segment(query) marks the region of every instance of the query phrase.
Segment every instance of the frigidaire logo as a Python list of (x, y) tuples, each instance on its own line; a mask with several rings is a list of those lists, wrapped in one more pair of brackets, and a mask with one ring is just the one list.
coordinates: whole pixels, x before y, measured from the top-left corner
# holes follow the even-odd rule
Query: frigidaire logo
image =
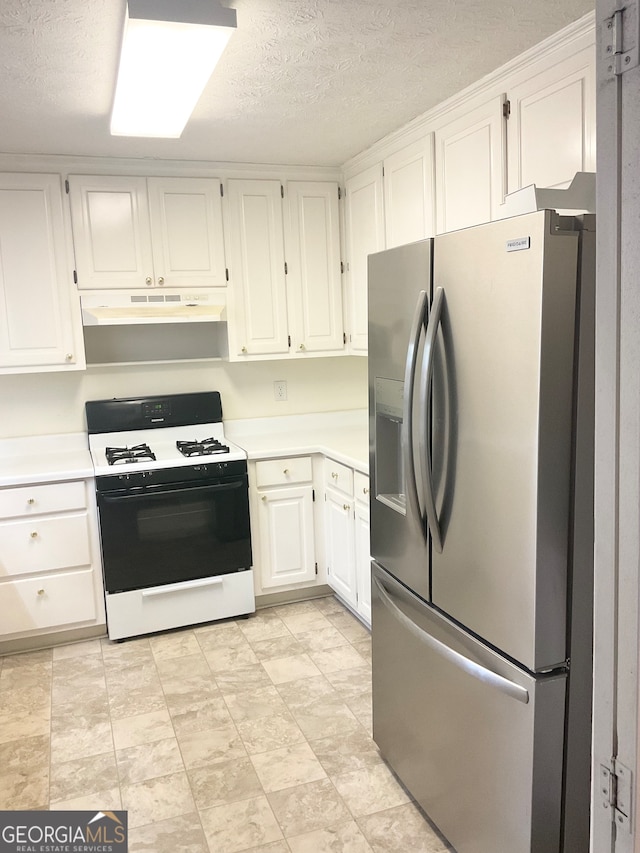
[(58, 811), (10, 812), (0, 812), (0, 853), (128, 853), (127, 811), (88, 812), (84, 811)]

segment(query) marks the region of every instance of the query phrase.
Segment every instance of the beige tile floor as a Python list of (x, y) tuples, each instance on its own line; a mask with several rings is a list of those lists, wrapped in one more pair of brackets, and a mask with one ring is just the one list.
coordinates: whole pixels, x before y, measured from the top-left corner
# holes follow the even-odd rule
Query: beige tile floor
[(333, 597), (260, 610), (255, 616), (118, 643), (100, 640), (0, 658), (0, 809), (128, 809), (131, 853), (267, 853), (438, 853), (448, 850), (382, 760), (371, 737), (370, 633)]

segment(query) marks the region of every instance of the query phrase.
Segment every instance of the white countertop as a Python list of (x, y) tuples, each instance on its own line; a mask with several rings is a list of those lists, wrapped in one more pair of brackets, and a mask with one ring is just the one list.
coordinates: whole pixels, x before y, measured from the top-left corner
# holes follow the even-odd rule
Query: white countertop
[(352, 411), (241, 420), (225, 420), (225, 434), (247, 452), (249, 459), (277, 458), (286, 455), (304, 455), (312, 453), (319, 453), (368, 474), (369, 461), (368, 416), (366, 409)]
[(93, 476), (93, 465), (87, 445), (87, 436), (83, 433), (0, 439), (0, 487), (88, 478)]

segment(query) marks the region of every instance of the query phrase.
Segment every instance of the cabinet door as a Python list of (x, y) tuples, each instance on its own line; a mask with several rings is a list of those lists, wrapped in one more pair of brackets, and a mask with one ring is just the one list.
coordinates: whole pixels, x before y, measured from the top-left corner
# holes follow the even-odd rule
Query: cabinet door
[(153, 285), (154, 278), (146, 179), (133, 177), (85, 176), (70, 176), (69, 181), (73, 236), (79, 289), (137, 288)]
[(338, 185), (332, 182), (289, 182), (287, 186), (288, 215), (286, 249), (288, 272), (287, 278), (290, 327), (293, 353), (343, 351), (344, 341), (340, 252)]
[(76, 294), (72, 292), (71, 273), (67, 257), (60, 177), (56, 175), (36, 174), (1, 174), (0, 179), (0, 338), (0, 372), (27, 370), (84, 367), (82, 332)]
[(154, 266), (155, 283), (173, 287), (217, 287), (226, 285), (226, 278), (220, 181), (213, 178), (170, 178), (147, 178)]
[(357, 609), (357, 595), (354, 540), (353, 499), (331, 489), (326, 489), (325, 495), (327, 555), (327, 583), (350, 605)]
[(368, 624), (371, 625), (371, 571), (369, 505), (356, 501), (355, 506), (355, 555), (357, 586), (358, 611)]
[(313, 488), (309, 485), (268, 490), (260, 494), (258, 502), (261, 568), (261, 584), (263, 589), (279, 586), (315, 581), (315, 557), (313, 515)]
[(503, 202), (505, 178), (504, 131), (505, 120), (503, 114), (504, 96), (498, 96), (478, 107), (463, 114), (435, 132), (437, 232), (442, 233), (490, 221), (498, 216), (499, 206)]
[(368, 329), (367, 273), (368, 255), (385, 248), (384, 239), (383, 182), (381, 166), (373, 166), (346, 182), (346, 218), (349, 308), (349, 338), (351, 351), (363, 354), (367, 352)]
[(265, 354), (285, 354), (289, 353), (281, 185), (279, 181), (257, 180), (229, 180), (227, 200), (230, 226), (228, 236), (230, 271), (230, 300), (234, 322), (229, 324), (229, 358)]
[(595, 48), (589, 47), (539, 73), (509, 91), (510, 115), (507, 125), (508, 151), (508, 192), (533, 184), (541, 187), (564, 188), (578, 171), (595, 171)]
[(435, 208), (433, 142), (433, 134), (429, 134), (426, 138), (408, 146), (386, 158), (384, 162), (384, 209), (386, 240), (386, 248), (390, 248), (433, 236), (435, 232)]

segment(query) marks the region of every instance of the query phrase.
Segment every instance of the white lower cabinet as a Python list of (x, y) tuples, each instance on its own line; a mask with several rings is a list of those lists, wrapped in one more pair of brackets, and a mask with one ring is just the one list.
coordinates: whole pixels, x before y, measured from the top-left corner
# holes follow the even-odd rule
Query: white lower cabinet
[(369, 548), (368, 478), (363, 474), (328, 458), (325, 462), (325, 522), (327, 582), (344, 602), (369, 624), (371, 620)]
[(58, 483), (37, 484), (0, 489), (0, 641), (17, 639), (72, 628), (100, 625), (105, 623), (94, 486), (89, 480), (80, 480)]
[(315, 554), (315, 542), (313, 468), (312, 457), (306, 456), (262, 460), (249, 464), (252, 516), (252, 536), (253, 562), (257, 593), (293, 588), (297, 585), (315, 584), (317, 577), (317, 564)]

